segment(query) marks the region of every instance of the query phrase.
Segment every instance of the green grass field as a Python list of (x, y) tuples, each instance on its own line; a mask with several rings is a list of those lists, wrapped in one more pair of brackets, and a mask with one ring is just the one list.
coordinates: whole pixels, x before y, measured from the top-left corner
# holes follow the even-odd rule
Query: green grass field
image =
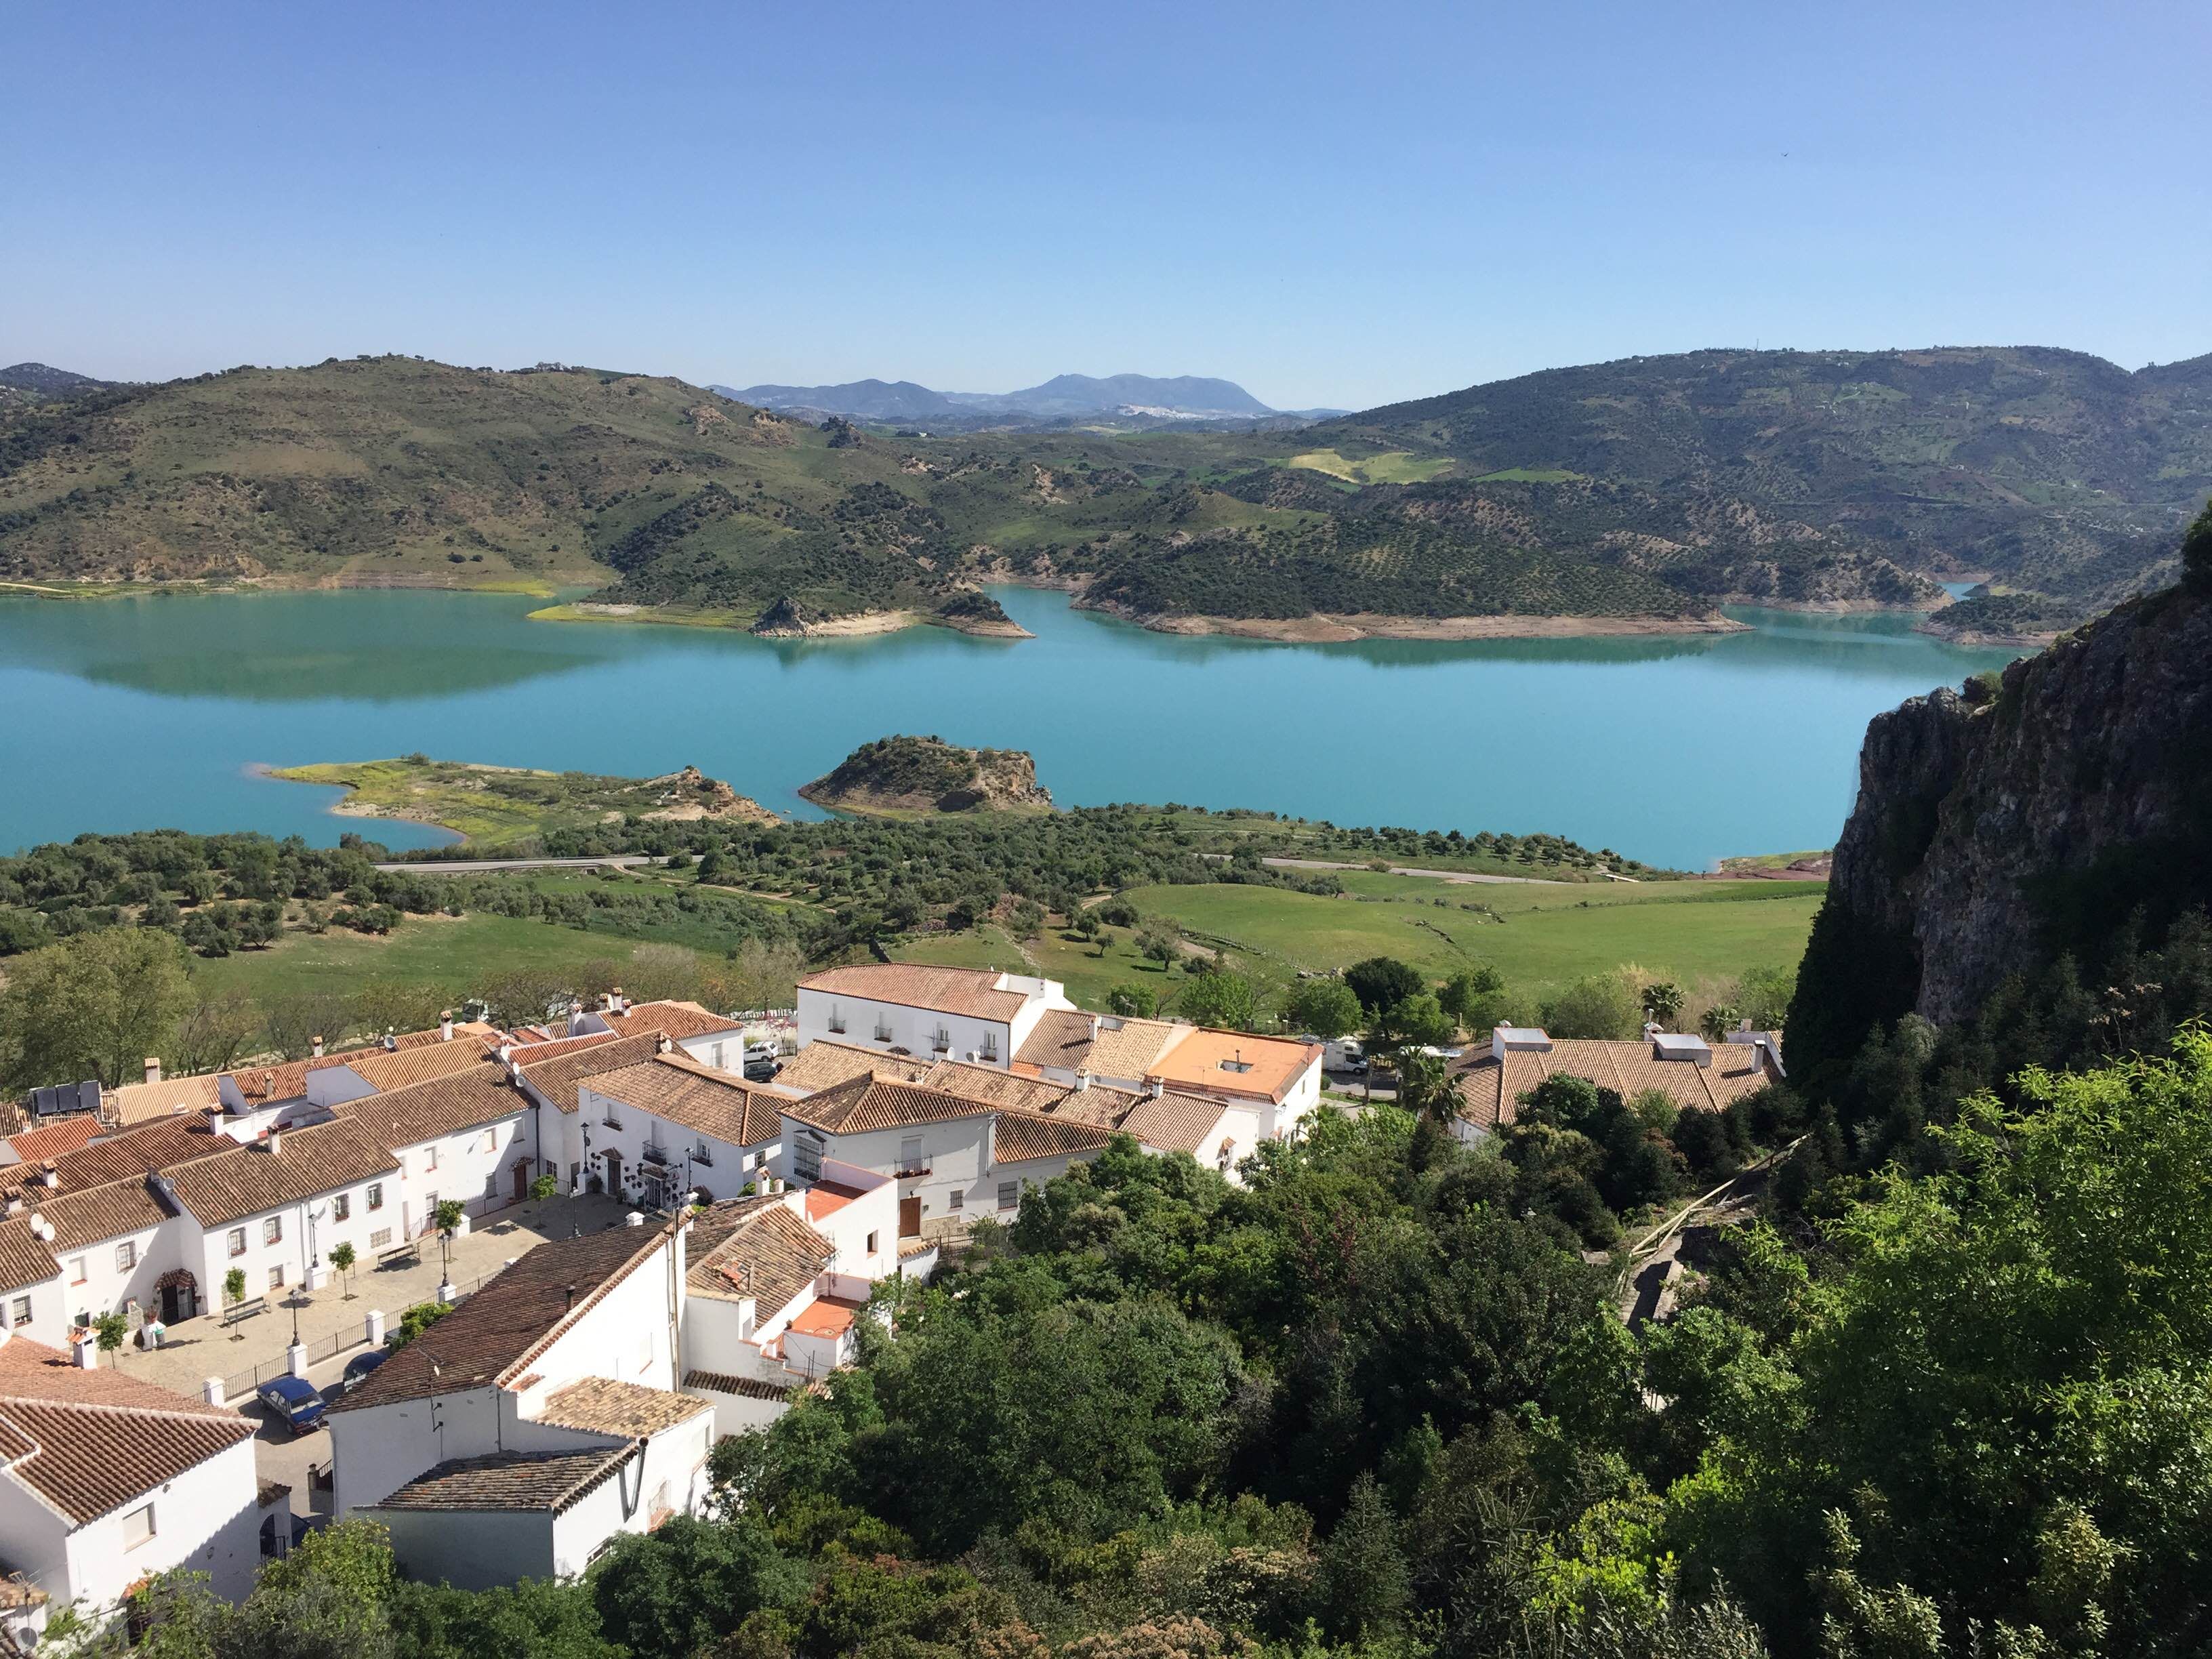
[[(1534, 1012), (1535, 1005), (1577, 979), (1632, 965), (1687, 985), (1734, 977), (1754, 968), (1796, 963), (1824, 892), (1820, 883), (1671, 884), (1649, 886), (1470, 886), (1425, 878), (1354, 872), (1346, 881), (1373, 898), (1317, 896), (1265, 887), (1224, 885), (1146, 887), (1129, 894), (1143, 912), (1169, 919), (1260, 983), (1267, 998), (1279, 998), (1302, 969), (1337, 969), (1373, 955), (1397, 956), (1437, 981), (1473, 961), (1492, 963)], [(1076, 1002), (1097, 1007), (1115, 983), (1140, 981), (1169, 998), (1184, 979), (1138, 957), (1127, 930), (1112, 929), (1103, 955), (1055, 929), (1018, 945), (1000, 927), (915, 939), (895, 953), (902, 960), (1036, 972), (1065, 981)]]
[(458, 999), (504, 973), (526, 966), (566, 971), (595, 963), (628, 961), (640, 947), (640, 941), (488, 914), (461, 917), (409, 917), (392, 934), (379, 938), (335, 928), (323, 934), (290, 933), (270, 947), (195, 963), (194, 984), (213, 993), (236, 988), (262, 1005), (304, 992), (350, 997), (370, 981), (386, 979), (442, 987)]
[(1417, 457), (1407, 451), (1390, 451), (1365, 458), (1348, 458), (1334, 449), (1311, 451), (1290, 458), (1287, 465), (1320, 471), (1336, 477), (1361, 483), (1413, 483), (1426, 482), (1451, 469), (1455, 463), (1450, 458), (1439, 456)]

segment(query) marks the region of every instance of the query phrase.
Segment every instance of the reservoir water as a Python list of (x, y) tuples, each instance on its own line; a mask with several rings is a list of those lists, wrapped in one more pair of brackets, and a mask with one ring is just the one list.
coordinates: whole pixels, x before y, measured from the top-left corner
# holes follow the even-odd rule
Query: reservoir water
[(171, 595), (76, 602), (0, 598), (0, 850), (100, 830), (255, 830), (328, 843), (350, 828), (399, 848), (444, 839), (418, 826), (332, 817), (334, 792), (257, 777), (255, 767), (426, 753), (438, 757), (641, 776), (694, 764), (780, 811), (813, 813), (793, 792), (865, 740), (898, 731), (1035, 752), (1040, 777), (1063, 805), (1135, 800), (1265, 808), (1347, 823), (1559, 833), (1652, 862), (1697, 869), (1723, 855), (1829, 846), (1850, 807), (1866, 720), (1909, 696), (2007, 661), (2015, 652), (1957, 647), (1912, 631), (1913, 617), (1735, 611), (1754, 631), (1724, 635), (1306, 646), (1161, 635), (1071, 607), (1063, 594), (1006, 588), (998, 596), (1035, 640), (983, 641), (932, 628), (841, 641), (767, 641), (731, 630), (526, 620), (545, 601), (515, 596), (376, 592)]

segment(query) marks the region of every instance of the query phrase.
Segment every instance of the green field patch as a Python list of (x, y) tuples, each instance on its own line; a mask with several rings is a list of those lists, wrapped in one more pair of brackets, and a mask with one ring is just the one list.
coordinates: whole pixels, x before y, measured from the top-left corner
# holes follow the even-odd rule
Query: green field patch
[(1499, 470), (1481, 475), (1474, 481), (1480, 483), (1528, 483), (1553, 484), (1583, 481), (1588, 475), (1562, 469), (1545, 469), (1516, 467)]
[(1389, 451), (1369, 457), (1351, 459), (1334, 448), (1307, 452), (1290, 458), (1286, 465), (1319, 471), (1329, 476), (1359, 483), (1413, 483), (1426, 482), (1449, 470), (1455, 464), (1450, 457), (1418, 457), (1407, 451)]

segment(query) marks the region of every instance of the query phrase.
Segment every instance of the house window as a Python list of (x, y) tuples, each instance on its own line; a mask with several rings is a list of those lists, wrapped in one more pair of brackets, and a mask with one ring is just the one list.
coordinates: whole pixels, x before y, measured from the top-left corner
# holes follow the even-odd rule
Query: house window
[(890, 1043), (893, 1037), (892, 1029), (887, 1018), (879, 1017), (875, 1024), (874, 1031), (874, 1037), (877, 1042), (884, 1043)]
[(117, 1272), (127, 1273), (135, 1267), (137, 1261), (137, 1247), (134, 1241), (125, 1241), (117, 1245), (115, 1254)]
[(392, 1242), (392, 1235), (391, 1228), (372, 1231), (369, 1240), (372, 1250), (380, 1250), (388, 1248)]
[(335, 1222), (343, 1222), (349, 1219), (350, 1209), (350, 1194), (341, 1194), (335, 1196), (332, 1201), (332, 1218)]
[(487, 1199), (495, 1198), (497, 1194), (498, 1182), (496, 1173), (486, 1175), (483, 1196)]
[(923, 1166), (923, 1141), (921, 1136), (902, 1137), (900, 1158), (900, 1168), (902, 1172), (920, 1170)]
[(847, 1024), (839, 1006), (833, 1002), (828, 1016), (827, 1028), (831, 1034), (842, 1035), (847, 1031)]
[(496, 1152), (496, 1129), (488, 1128), (484, 1131), (480, 1145), (480, 1150), (488, 1153)]
[(367, 1190), (367, 1209), (373, 1212), (381, 1208), (384, 1202), (383, 1187), (380, 1182), (368, 1184)]
[(940, 1024), (936, 1029), (934, 1038), (934, 1048), (937, 1052), (948, 1052), (951, 1046), (951, 1034), (949, 1029)]
[(152, 1539), (155, 1534), (153, 1504), (149, 1504), (126, 1513), (122, 1519), (124, 1547), (127, 1550), (135, 1548)]
[(14, 1298), (10, 1306), (10, 1328), (28, 1326), (33, 1321), (32, 1299), (27, 1296), (20, 1296)]
[(434, 1144), (423, 1149), (422, 1171), (428, 1172), (436, 1170), (439, 1167), (438, 1147)]
[(264, 1218), (262, 1224), (261, 1236), (264, 1245), (272, 1245), (282, 1242), (283, 1233), (282, 1215), (273, 1215)]
[(998, 1042), (995, 1033), (987, 1031), (983, 1036), (979, 1054), (981, 1060), (988, 1061), (998, 1060)]
[(242, 1227), (229, 1229), (227, 1237), (228, 1254), (234, 1258), (246, 1254), (247, 1247), (246, 1230)]
[(71, 1285), (82, 1285), (87, 1282), (88, 1274), (87, 1258), (81, 1256), (70, 1259)]
[(285, 1283), (285, 1267), (277, 1264), (268, 1270), (267, 1288), (272, 1291), (283, 1289)]
[(1002, 1182), (998, 1184), (998, 1207), (1001, 1210), (1018, 1208), (1022, 1184), (1018, 1181)]
[(964, 1191), (956, 1188), (951, 1192), (949, 1201), (949, 1208), (956, 1212), (963, 1210), (964, 1206)]
[(866, 1253), (872, 1255), (878, 1252), (878, 1232), (872, 1231), (866, 1237)]

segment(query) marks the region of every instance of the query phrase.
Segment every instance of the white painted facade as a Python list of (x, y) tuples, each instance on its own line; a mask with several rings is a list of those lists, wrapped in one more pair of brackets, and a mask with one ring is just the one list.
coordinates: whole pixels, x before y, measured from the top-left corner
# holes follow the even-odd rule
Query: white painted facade
[(44, 1589), (54, 1608), (76, 1602), (94, 1616), (107, 1613), (139, 1578), (177, 1567), (208, 1573), (216, 1593), (235, 1601), (248, 1592), (260, 1565), (258, 1492), (252, 1441), (247, 1438), (91, 1522), (76, 1527), (9, 1471), (0, 1467), (0, 1559)]
[(580, 1110), (574, 1115), (582, 1176), (586, 1183), (595, 1176), (606, 1183), (610, 1152), (614, 1155), (617, 1180), (610, 1190), (628, 1200), (657, 1208), (672, 1207), (685, 1192), (704, 1189), (711, 1200), (734, 1199), (775, 1169), (781, 1137), (773, 1135), (751, 1146), (738, 1145), (639, 1108), (592, 1088), (588, 1081), (579, 1085)]
[(914, 1006), (885, 999), (813, 988), (802, 981), (798, 988), (796, 1024), (799, 1048), (824, 1038), (886, 1052), (897, 1048), (918, 1058), (956, 1060), (1006, 1069), (1011, 1058), (1047, 1011), (1073, 1009), (1062, 983), (1033, 976), (1000, 974), (995, 988), (1023, 996), (1022, 1006), (1005, 1020)]

